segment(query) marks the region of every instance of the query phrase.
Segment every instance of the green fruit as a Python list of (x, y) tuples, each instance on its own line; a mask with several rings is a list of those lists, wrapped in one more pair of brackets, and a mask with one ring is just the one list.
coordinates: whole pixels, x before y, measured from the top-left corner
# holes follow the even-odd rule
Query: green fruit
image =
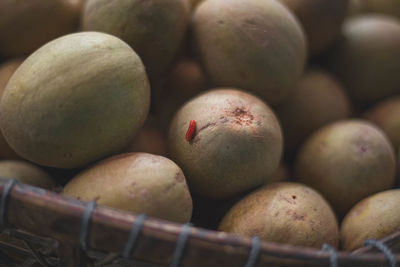
[(350, 114), (350, 102), (347, 95), (342, 87), (331, 74), (320, 69), (309, 69), (296, 85), (293, 93), (288, 99), (277, 108), (277, 114), (282, 126), (285, 139), (285, 150), (291, 153), (295, 152), (310, 134), (321, 127), (331, 122), (348, 117)]
[(28, 57), (11, 78), (3, 95), (0, 106), (1, 129), (8, 143), (19, 155), (35, 163), (52, 167), (67, 168), (79, 167), (119, 151), (128, 143), (144, 122), (149, 109), (150, 93), (148, 80), (141, 60), (130, 47), (119, 39), (107, 34), (91, 32), (82, 32), (61, 37), (47, 44)]
[(160, 77), (165, 72), (172, 62), (178, 52), (186, 31), (190, 10), (189, 3), (185, 0), (154, 0), (150, 1), (132, 0), (88, 0), (83, 13), (82, 24), (83, 29), (87, 31), (99, 31), (111, 34), (120, 38), (129, 44), (141, 58), (151, 79)]
[(375, 124), (385, 132), (392, 144), (396, 152), (399, 150), (400, 146), (400, 97), (398, 96), (396, 97), (390, 98), (386, 100), (379, 103), (375, 106), (366, 112), (365, 118), (369, 120)]
[(86, 169), (72, 179), (64, 188), (63, 194), (69, 196), (80, 199), (82, 201), (96, 201), (98, 204), (128, 211), (135, 213), (145, 213), (149, 216), (182, 223), (190, 221), (192, 211), (192, 200), (182, 171), (175, 163), (168, 159), (163, 157), (144, 153), (128, 153), (114, 156)]
[(0, 47), (0, 55), (7, 57), (11, 57), (27, 55), (53, 39), (66, 34), (72, 32), (78, 28), (79, 20), (79, 10), (73, 1), (57, 0), (30, 0), (26, 1), (4, 0), (0, 0), (0, 34), (1, 38)]
[(389, 189), (394, 186), (395, 178), (395, 157), (394, 152), (387, 138), (381, 130), (366, 121), (358, 120), (343, 120), (326, 126), (314, 133), (305, 143), (298, 154), (296, 159), (294, 171), (294, 177), (300, 182), (309, 185), (317, 190), (329, 201), (339, 217), (344, 216), (346, 212), (360, 200), (370, 195), (383, 190)]
[(373, 103), (382, 99), (396, 94), (400, 92), (400, 61), (395, 59), (400, 58), (400, 21), (392, 17), (380, 15), (363, 15), (348, 19), (344, 25), (343, 32), (343, 38), (336, 48), (332, 55), (332, 66), (335, 73), (343, 83), (353, 99), (363, 105)]
[[(257, 97), (235, 89), (220, 89), (207, 92), (191, 100), (178, 111), (171, 124), (168, 138), (169, 152), (171, 157), (183, 170), (190, 186), (193, 191), (205, 196), (222, 198), (232, 196), (240, 193), (269, 181), (270, 177), (277, 168), (280, 160), (282, 149), (282, 137), (279, 124), (274, 114), (268, 106)], [(188, 142), (185, 138), (191, 119), (195, 121), (196, 127), (193, 137)]]
[(308, 41), (310, 53), (314, 55), (324, 51), (332, 45), (335, 40), (339, 37), (342, 24), (346, 16), (348, 4), (348, 0), (302, 0), (279, 0), (282, 2), (295, 14), (304, 28)]
[(298, 246), (313, 247), (319, 249), (325, 242), (337, 248), (339, 240), (339, 231), (337, 222), (334, 214), (330, 206), (320, 194), (308, 187), (297, 183), (278, 183), (265, 186), (247, 196), (234, 205), (222, 220), (218, 230), (233, 233), (242, 236), (250, 237), (257, 236), (266, 241), (289, 244)]
[(8, 160), (4, 161), (0, 161), (0, 177), (5, 178), (16, 178), (19, 182), (39, 187), (46, 189), (52, 189), (57, 185), (52, 179), (45, 171), (38, 167), (28, 162), (23, 161), (19, 160)]
[(241, 88), (257, 95), (270, 104), (277, 104), (290, 94), (294, 84), (300, 77), (303, 71), (306, 55), (306, 41), (300, 25), (295, 18), (278, 0), (211, 0), (202, 2), (195, 10), (192, 21), (193, 41), (204, 69), (214, 83), (218, 86)]
[(362, 246), (364, 241), (368, 239), (381, 239), (399, 230), (400, 222), (400, 214), (399, 210), (400, 204), (400, 189), (394, 189), (375, 194), (357, 203), (349, 212), (344, 219), (341, 226), (341, 234), (342, 246), (344, 250), (353, 250)]

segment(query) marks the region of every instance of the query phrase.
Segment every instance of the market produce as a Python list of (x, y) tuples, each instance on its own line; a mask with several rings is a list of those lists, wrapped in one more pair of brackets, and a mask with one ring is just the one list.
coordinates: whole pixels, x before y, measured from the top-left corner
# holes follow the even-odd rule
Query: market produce
[(343, 221), (341, 227), (341, 235), (342, 245), (344, 250), (353, 250), (362, 246), (364, 241), (368, 239), (381, 239), (399, 230), (400, 224), (400, 214), (399, 210), (400, 204), (400, 189), (394, 189), (375, 194), (361, 201), (354, 206), (346, 216)]
[(77, 30), (79, 22), (80, 10), (76, 1), (64, 0), (30, 0), (26, 1), (4, 0), (0, 0), (0, 34), (1, 38), (0, 47), (0, 56), (9, 57), (13, 57), (27, 55), (53, 39)]
[(335, 73), (349, 92), (352, 98), (361, 105), (372, 104), (382, 99), (400, 93), (400, 60), (395, 60), (400, 58), (400, 20), (393, 17), (375, 14), (352, 17), (345, 22), (343, 30), (343, 38), (336, 48), (332, 55), (332, 67)]
[(41, 165), (62, 168), (76, 168), (118, 152), (130, 141), (145, 121), (149, 109), (150, 93), (148, 80), (141, 60), (129, 46), (116, 37), (107, 34), (92, 32), (83, 32), (65, 36), (46, 44), (26, 59), (10, 79), (2, 98), (0, 106), (0, 121), (3, 134), (9, 144), (20, 156)]
[(339, 230), (336, 218), (330, 206), (319, 193), (304, 185), (295, 183), (278, 183), (265, 186), (247, 196), (241, 200), (231, 208), (222, 220), (218, 230), (236, 234), (237, 235), (249, 237), (258, 236), (266, 241), (291, 244), (292, 245), (321, 248), (322, 244), (327, 243), (337, 248), (339, 241)]
[(149, 216), (182, 223), (189, 221), (192, 213), (192, 201), (183, 172), (175, 163), (165, 157), (144, 153), (127, 153), (114, 156), (102, 161), (86, 169), (72, 179), (64, 188), (63, 194), (69, 196), (80, 199), (82, 201), (95, 201), (101, 205), (112, 207), (136, 213), (145, 213)]
[(187, 103), (177, 112), (171, 125), (168, 137), (169, 155), (183, 169), (191, 190), (205, 196), (220, 198), (229, 197), (260, 185), (268, 181), (279, 165), (282, 149), (282, 138), (280, 126), (274, 114), (268, 106), (258, 98), (245, 92), (234, 89), (220, 88), (205, 93), (193, 99)]
[(282, 101), (291, 93), (294, 85), (302, 74), (306, 57), (306, 40), (300, 25), (296, 19), (287, 8), (277, 0), (212, 0), (202, 2), (195, 11), (192, 19), (193, 45), (207, 74), (216, 86), (239, 88), (254, 93), (270, 104), (277, 104)]
[(305, 143), (299, 152), (296, 159), (294, 170), (294, 176), (297, 181), (308, 185), (316, 189), (328, 200), (339, 217), (344, 216), (347, 211), (362, 199), (377, 192), (389, 189), (394, 186), (395, 180), (395, 172), (396, 164), (394, 151), (389, 141), (382, 131), (372, 124), (362, 120), (343, 120), (328, 125), (315, 132)]
[(400, 97), (399, 96), (391, 98), (386, 100), (379, 103), (366, 112), (365, 118), (369, 120), (375, 124), (385, 132), (392, 144), (396, 153), (399, 151), (400, 145)]
[(352, 15), (356, 15), (364, 13), (380, 13), (400, 17), (400, 5), (398, 1), (399, 0), (350, 0), (350, 9), (349, 13)]
[[(7, 84), (9, 80), (13, 74), (23, 61), (23, 59), (15, 59), (6, 62), (0, 65), (0, 100), (2, 96)], [(0, 131), (0, 158), (5, 159), (18, 159), (19, 157), (10, 147), (4, 138), (3, 134)]]
[(302, 0), (279, 0), (283, 3), (296, 15), (304, 29), (308, 40), (309, 52), (314, 55), (324, 51), (332, 45), (339, 38), (342, 24), (347, 14), (348, 0)]
[(308, 70), (296, 85), (292, 94), (288, 99), (277, 108), (277, 114), (282, 126), (285, 143), (285, 150), (289, 153), (295, 152), (311, 133), (329, 123), (337, 120), (344, 119), (350, 115), (351, 110), (350, 101), (346, 93), (341, 85), (330, 73), (323, 70), (314, 68)]
[(87, 0), (82, 19), (82, 29), (88, 31), (99, 31), (111, 34), (120, 38), (129, 44), (141, 58), (146, 68), (146, 70), (151, 80), (159, 78), (170, 66), (178, 52), (186, 31), (190, 12), (189, 4), (187, 0), (154, 0), (150, 1), (132, 0)]
[(52, 178), (43, 170), (39, 167), (32, 164), (28, 162), (20, 160), (0, 160), (0, 177), (5, 178), (13, 178), (18, 180), (19, 182), (39, 187), (46, 189), (53, 189), (56, 185)]

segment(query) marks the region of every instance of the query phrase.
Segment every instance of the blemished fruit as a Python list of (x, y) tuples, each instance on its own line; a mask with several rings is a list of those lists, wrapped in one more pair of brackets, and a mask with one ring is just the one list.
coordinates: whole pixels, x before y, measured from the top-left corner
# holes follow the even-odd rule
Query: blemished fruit
[(344, 87), (349, 91), (350, 95), (358, 104), (363, 105), (372, 104), (385, 98), (400, 93), (400, 60), (394, 60), (400, 57), (400, 20), (393, 17), (375, 14), (367, 15), (352, 17), (345, 22), (343, 29), (343, 37), (331, 55), (332, 59), (332, 67), (334, 72), (343, 83)]
[(118, 152), (130, 141), (145, 121), (149, 108), (150, 94), (149, 83), (141, 60), (129, 46), (118, 38), (104, 33), (88, 32), (81, 32), (59, 38), (45, 45), (28, 57), (12, 76), (3, 95), (0, 106), (0, 115), (1, 129), (5, 138), (13, 150), (22, 157), (41, 165), (62, 168), (76, 168)]
[(395, 151), (398, 152), (400, 145), (400, 96), (390, 98), (386, 100), (379, 103), (366, 112), (365, 118), (369, 120), (375, 124), (385, 132), (391, 142), (393, 146)]
[(350, 115), (350, 102), (348, 96), (339, 82), (329, 73), (321, 69), (309, 69), (296, 85), (293, 92), (286, 101), (277, 107), (277, 115), (282, 126), (285, 143), (285, 151), (292, 153), (296, 151), (311, 133), (329, 123), (337, 120), (344, 119)]
[(302, 0), (279, 0), (282, 2), (296, 15), (304, 29), (308, 40), (308, 47), (311, 54), (315, 55), (327, 49), (336, 41), (340, 34), (342, 24), (347, 14), (348, 0)]
[(162, 130), (163, 128), (167, 132), (174, 115), (184, 103), (206, 90), (210, 86), (205, 76), (198, 63), (190, 59), (182, 60), (176, 65), (168, 76), (162, 90), (159, 95), (155, 96), (154, 107), (156, 115), (160, 123)]
[(351, 15), (355, 15), (365, 13), (378, 13), (390, 15), (400, 17), (400, 5), (398, 1), (399, 0), (350, 0), (350, 8), (349, 12)]
[(276, 183), (261, 188), (256, 191), (251, 193), (234, 205), (223, 218), (218, 229), (221, 231), (233, 233), (237, 235), (249, 237), (257, 236), (266, 241), (309, 247), (320, 248), (325, 242), (337, 248), (339, 240), (339, 231), (337, 221), (333, 211), (327, 202), (319, 193), (304, 185), (295, 183)]
[(2, 160), (0, 163), (0, 178), (16, 178), (19, 182), (39, 187), (46, 189), (52, 189), (56, 187), (55, 181), (50, 177), (48, 173), (47, 173), (39, 167), (36, 166), (31, 163), (20, 160)]
[(316, 189), (328, 200), (339, 217), (343, 217), (347, 211), (362, 199), (377, 192), (389, 189), (394, 186), (395, 180), (395, 171), (396, 165), (394, 152), (392, 147), (384, 133), (378, 128), (369, 122), (361, 120), (343, 120), (328, 125), (315, 132), (305, 143), (297, 155), (294, 170), (294, 176), (297, 181), (308, 185)]
[(73, 178), (64, 188), (63, 194), (72, 197), (80, 199), (82, 201), (95, 201), (100, 205), (116, 208), (136, 213), (144, 213), (149, 216), (181, 223), (187, 222), (190, 220), (192, 212), (192, 200), (182, 170), (173, 162), (165, 157), (144, 153), (128, 153), (118, 155), (102, 161), (88, 168)]
[(187, 28), (190, 11), (188, 0), (154, 0), (150, 1), (134, 0), (87, 0), (82, 19), (82, 27), (84, 30), (105, 32), (117, 36), (129, 44), (141, 58), (148, 74), (151, 80), (156, 79), (163, 75), (173, 61), (179, 49), (184, 37)]
[(75, 2), (63, 0), (32, 0), (26, 1), (0, 0), (0, 34), (1, 38), (0, 47), (0, 55), (7, 57), (13, 57), (27, 55), (53, 39), (77, 30), (79, 22), (79, 10)]
[[(8, 82), (11, 77), (18, 67), (22, 64), (23, 60), (24, 59), (15, 59), (6, 62), (0, 65), (0, 100), (2, 96)], [(0, 158), (3, 159), (19, 159), (20, 157), (11, 148), (6, 141), (2, 133), (0, 131)]]
[(362, 246), (364, 241), (368, 239), (381, 239), (399, 230), (400, 224), (400, 214), (399, 210), (400, 204), (400, 189), (394, 189), (375, 194), (357, 203), (349, 212), (344, 219), (341, 226), (341, 234), (342, 246), (344, 250), (353, 250)]
[[(248, 93), (234, 89), (226, 88), (219, 88), (200, 95), (185, 104), (176, 114), (171, 124), (168, 139), (169, 153), (171, 157), (183, 170), (190, 186), (193, 191), (205, 196), (220, 198), (229, 197), (260, 185), (266, 182), (277, 168), (280, 161), (282, 150), (282, 136), (280, 126), (272, 110), (260, 99)], [(184, 136), (192, 129), (193, 134), (188, 141)], [(196, 127), (191, 128), (189, 123), (193, 120)]]
[(219, 87), (231, 87), (246, 90), (259, 96), (269, 104), (277, 104), (289, 95), (295, 83), (300, 77), (303, 71), (306, 57), (306, 40), (300, 25), (292, 13), (282, 4), (276, 0), (214, 0), (202, 2), (196, 9), (192, 18), (193, 44), (203, 67), (214, 84)]

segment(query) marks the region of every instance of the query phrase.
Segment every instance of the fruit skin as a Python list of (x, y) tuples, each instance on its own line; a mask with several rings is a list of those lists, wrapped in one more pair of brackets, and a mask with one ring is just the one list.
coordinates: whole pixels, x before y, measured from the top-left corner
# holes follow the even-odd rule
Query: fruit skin
[(390, 98), (379, 103), (373, 107), (365, 113), (364, 117), (372, 122), (382, 129), (388, 137), (397, 153), (400, 147), (400, 96), (395, 96), (397, 97)]
[(219, 230), (249, 237), (257, 236), (266, 241), (275, 242), (308, 247), (312, 247), (320, 249), (323, 243), (327, 243), (335, 247), (338, 247), (339, 237), (339, 230), (336, 218), (331, 208), (324, 198), (318, 193), (312, 189), (302, 184), (285, 182), (287, 183), (278, 183), (265, 186), (251, 193), (234, 205), (229, 212), (225, 215), (220, 224)]
[(395, 16), (400, 17), (400, 6), (398, 0), (350, 0), (350, 15), (357, 15), (361, 13), (380, 13)]
[(0, 55), (7, 57), (13, 57), (27, 55), (46, 43), (58, 37), (74, 31), (78, 28), (79, 20), (79, 10), (74, 2), (62, 0), (32, 0), (26, 1), (0, 0), (0, 34), (1, 38), (0, 47)]
[(353, 250), (362, 246), (364, 241), (368, 239), (381, 239), (399, 230), (400, 222), (400, 214), (399, 210), (400, 202), (400, 189), (394, 189), (375, 194), (357, 203), (349, 212), (344, 219), (341, 226), (341, 234), (342, 246), (344, 250)]
[(213, 83), (217, 86), (240, 88), (251, 92), (259, 96), (269, 104), (277, 104), (290, 94), (292, 87), (302, 74), (306, 57), (306, 41), (300, 25), (292, 14), (279, 2), (275, 0), (213, 0), (202, 2), (196, 9), (192, 18), (193, 44), (203, 67)]
[(400, 92), (400, 75), (400, 61), (395, 59), (400, 58), (400, 21), (393, 17), (381, 15), (364, 15), (350, 18), (346, 21), (343, 27), (343, 38), (332, 54), (331, 64), (334, 72), (343, 83), (353, 99), (361, 105), (365, 105), (370, 104)]
[(285, 151), (288, 153), (293, 153), (297, 150), (310, 134), (328, 123), (349, 117), (351, 108), (349, 98), (341, 85), (330, 73), (323, 70), (314, 68), (307, 71), (295, 86), (294, 91), (291, 96), (277, 108), (277, 114), (283, 130), (285, 143)]
[[(22, 64), (23, 60), (24, 59), (15, 59), (6, 62), (0, 65), (0, 100), (2, 96), (8, 82), (11, 77), (18, 67)], [(2, 133), (0, 131), (0, 157), (3, 159), (19, 159), (20, 157), (11, 148), (6, 141)]]
[[(191, 189), (201, 195), (211, 197), (222, 198), (235, 195), (265, 183), (277, 168), (280, 161), (282, 150), (282, 136), (279, 124), (274, 114), (268, 106), (257, 97), (239, 90), (228, 88), (220, 88), (202, 94), (185, 104), (176, 114), (171, 124), (168, 137), (169, 155), (183, 170)], [(186, 141), (185, 136), (190, 120), (196, 120), (196, 130), (191, 141)]]
[(82, 24), (83, 30), (106, 32), (120, 38), (129, 44), (141, 58), (146, 68), (146, 70), (151, 80), (159, 78), (167, 69), (174, 59), (179, 49), (184, 37), (188, 23), (190, 8), (187, 0), (154, 0), (150, 1), (134, 0), (87, 0), (83, 13)]
[(28, 162), (20, 160), (2, 160), (0, 163), (0, 177), (5, 178), (16, 178), (19, 182), (39, 187), (46, 189), (51, 189), (55, 188), (56, 184), (53, 180), (45, 171), (38, 167)]
[(306, 0), (279, 0), (282, 2), (294, 13), (299, 20), (305, 31), (308, 41), (309, 50), (312, 55), (318, 54), (330, 47), (339, 36), (340, 34), (342, 24), (347, 14), (348, 0), (312, 0), (314, 1)]
[(165, 157), (144, 153), (128, 153), (115, 156), (102, 161), (88, 168), (73, 178), (65, 187), (63, 193), (65, 195), (77, 198), (84, 202), (94, 200), (100, 205), (103, 205), (128, 211), (135, 213), (145, 213), (149, 216), (182, 223), (190, 221), (192, 211), (192, 200), (182, 170), (173, 162)]
[(0, 112), (1, 130), (8, 143), (21, 156), (40, 165), (62, 168), (73, 168), (81, 166), (120, 151), (131, 139), (143, 124), (148, 113), (150, 97), (149, 83), (141, 60), (129, 46), (116, 37), (102, 33), (82, 32), (62, 37), (51, 42), (42, 47), (25, 60), (9, 81), (0, 104)]
[(359, 201), (364, 198), (370, 195), (383, 190), (389, 189), (394, 186), (395, 178), (395, 157), (393, 149), (387, 138), (381, 130), (369, 122), (362, 120), (342, 120), (328, 125), (315, 132), (305, 143), (297, 155), (294, 170), (294, 176), (297, 181), (308, 185), (316, 189), (329, 201), (339, 217), (343, 217), (347, 211)]

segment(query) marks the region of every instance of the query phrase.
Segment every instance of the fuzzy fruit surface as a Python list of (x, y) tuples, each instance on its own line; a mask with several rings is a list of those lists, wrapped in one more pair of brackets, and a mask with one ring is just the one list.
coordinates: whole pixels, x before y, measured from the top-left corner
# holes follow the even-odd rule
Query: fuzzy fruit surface
[(289, 95), (294, 84), (300, 77), (303, 71), (306, 57), (306, 39), (299, 23), (289, 10), (278, 1), (274, 0), (214, 0), (201, 2), (195, 11), (192, 19), (193, 45), (207, 74), (217, 87), (232, 87), (247, 90), (259, 96), (269, 104), (277, 104)]
[(394, 186), (395, 180), (395, 157), (393, 149), (386, 136), (381, 130), (369, 122), (362, 120), (343, 120), (328, 125), (315, 132), (304, 144), (297, 156), (295, 164), (294, 177), (300, 182), (308, 185), (319, 191), (328, 200), (339, 217), (343, 217), (347, 211), (362, 199), (377, 192), (389, 189)]
[[(205, 93), (191, 100), (178, 111), (171, 124), (168, 138), (169, 152), (172, 159), (183, 169), (191, 189), (202, 195), (221, 198), (235, 195), (267, 182), (272, 173), (277, 169), (282, 154), (282, 136), (280, 127), (275, 115), (265, 103), (253, 95), (235, 89), (222, 88)], [(185, 136), (190, 120), (196, 120), (196, 130), (190, 142), (186, 141)]]
[(400, 204), (400, 189), (394, 189), (375, 194), (357, 203), (349, 212), (343, 220), (341, 227), (341, 235), (342, 245), (344, 250), (353, 250), (362, 246), (364, 241), (368, 239), (381, 239), (399, 230), (400, 222), (400, 214), (399, 210)]
[(329, 205), (321, 195), (312, 189), (302, 184), (285, 182), (287, 183), (278, 183), (265, 186), (251, 193), (234, 205), (222, 220), (218, 230), (228, 232), (248, 237), (258, 236), (266, 241), (275, 242), (308, 247), (312, 247), (320, 249), (323, 243), (327, 243), (337, 248), (339, 241), (339, 231), (337, 221), (334, 213)]
[(76, 168), (118, 152), (129, 142), (145, 121), (149, 109), (150, 95), (149, 83), (141, 60), (129, 46), (118, 38), (107, 34), (92, 32), (81, 32), (59, 38), (43, 46), (26, 59), (11, 78), (2, 97), (0, 108), (1, 129), (7, 142), (20, 156), (41, 165), (62, 168)]
[(180, 168), (173, 162), (165, 157), (144, 153), (125, 153), (104, 160), (86, 169), (73, 178), (64, 188), (63, 194), (80, 199), (82, 201), (96, 201), (98, 204), (116, 208), (136, 213), (144, 213), (149, 216), (181, 223), (189, 222), (192, 212), (192, 199), (187, 186), (184, 174)]

